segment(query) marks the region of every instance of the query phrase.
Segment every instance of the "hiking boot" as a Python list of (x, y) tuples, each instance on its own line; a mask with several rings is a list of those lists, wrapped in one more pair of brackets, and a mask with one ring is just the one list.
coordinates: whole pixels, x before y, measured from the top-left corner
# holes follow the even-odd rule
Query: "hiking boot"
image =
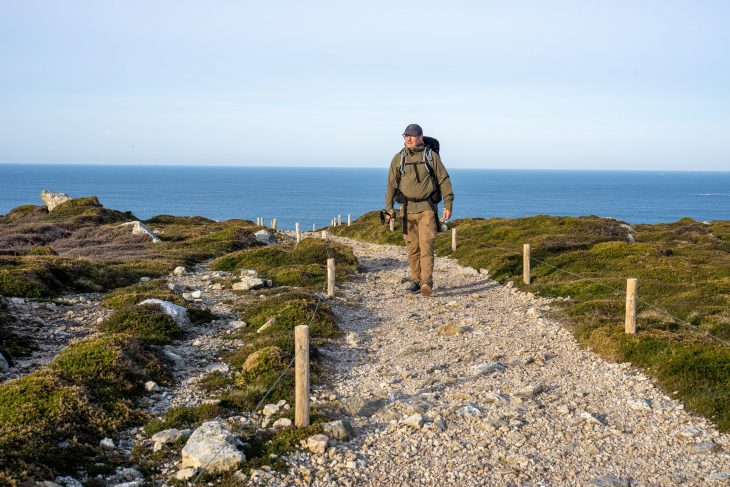
[(426, 284), (425, 284), (420, 287), (421, 294), (424, 296), (431, 296), (432, 292), (432, 287)]
[(411, 283), (406, 289), (408, 292), (415, 293), (419, 292), (421, 290), (421, 286), (417, 283), (415, 282), (411, 282)]

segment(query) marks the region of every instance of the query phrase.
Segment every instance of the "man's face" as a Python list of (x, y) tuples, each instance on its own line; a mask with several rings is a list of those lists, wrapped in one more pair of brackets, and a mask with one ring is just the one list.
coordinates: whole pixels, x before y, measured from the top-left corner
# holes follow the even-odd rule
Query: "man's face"
[(404, 135), (404, 143), (406, 148), (411, 149), (421, 142), (422, 142), (423, 138), (423, 136), (418, 136)]

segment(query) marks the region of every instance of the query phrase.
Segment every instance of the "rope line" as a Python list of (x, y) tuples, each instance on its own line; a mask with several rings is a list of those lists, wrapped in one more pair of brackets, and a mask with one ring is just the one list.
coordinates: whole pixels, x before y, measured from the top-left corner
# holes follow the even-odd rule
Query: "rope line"
[[(709, 337), (726, 346), (730, 346), (730, 342), (714, 335), (698, 326), (687, 322), (673, 315), (668, 311), (637, 297), (637, 302), (642, 304), (670, 318), (679, 324), (701, 333)], [(625, 291), (604, 283), (595, 278), (571, 271), (563, 269), (542, 260), (530, 256), (530, 260), (544, 265), (553, 269), (581, 279), (594, 282), (600, 286), (619, 294), (625, 294)], [(475, 244), (488, 246), (502, 250), (514, 255), (520, 256), (524, 255), (519, 252), (486, 242), (472, 239), (462, 236), (458, 239), (475, 243)]]
[[(281, 380), (291, 368), (300, 352), (305, 350), (301, 347), (295, 351), (294, 355), (289, 363), (262, 397), (252, 411), (253, 412), (257, 411), (268, 397)], [(226, 446), (222, 446), (201, 469), (196, 477), (191, 484), (196, 485), (202, 475), (206, 473), (208, 468), (223, 450)], [(315, 295), (317, 298), (316, 304), (308, 323), (307, 326), (310, 326), (314, 320), (327, 287), (327, 278), (325, 278), (325, 282), (321, 293)], [(332, 258), (333, 254), (331, 250), (327, 239), (325, 239), (325, 249), (327, 254), (327, 258)], [(244, 426), (242, 423), (233, 433), (236, 437), (242, 430)]]

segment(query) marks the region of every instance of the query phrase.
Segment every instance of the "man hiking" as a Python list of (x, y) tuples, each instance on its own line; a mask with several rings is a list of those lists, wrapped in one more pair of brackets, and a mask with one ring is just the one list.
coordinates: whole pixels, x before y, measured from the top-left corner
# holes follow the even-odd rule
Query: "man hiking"
[(394, 200), (400, 204), (401, 214), (403, 221), (403, 235), (407, 245), (407, 253), (411, 282), (407, 290), (413, 293), (421, 292), (423, 296), (431, 296), (433, 287), (434, 242), (438, 228), (438, 204), (442, 197), (444, 201), (443, 219), (448, 220), (452, 214), (453, 191), (449, 176), (438, 154), (438, 141), (427, 136), (424, 144), (423, 128), (416, 124), (409, 124), (404, 131), (404, 148), (393, 157), (388, 175), (386, 191), (386, 210), (392, 219), (394, 215)]

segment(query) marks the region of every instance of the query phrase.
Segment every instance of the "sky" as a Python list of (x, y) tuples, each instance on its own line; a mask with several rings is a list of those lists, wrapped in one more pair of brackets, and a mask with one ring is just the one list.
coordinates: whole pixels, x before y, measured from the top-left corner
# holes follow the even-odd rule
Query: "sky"
[(0, 163), (142, 164), (385, 167), (402, 145), (401, 133), (408, 123), (418, 123), (440, 142), (446, 167), (497, 169), (577, 169), (730, 170), (730, 1), (492, 1), (406, 2), (370, 0), (366, 2), (282, 1), (95, 0), (77, 1), (0, 0)]

